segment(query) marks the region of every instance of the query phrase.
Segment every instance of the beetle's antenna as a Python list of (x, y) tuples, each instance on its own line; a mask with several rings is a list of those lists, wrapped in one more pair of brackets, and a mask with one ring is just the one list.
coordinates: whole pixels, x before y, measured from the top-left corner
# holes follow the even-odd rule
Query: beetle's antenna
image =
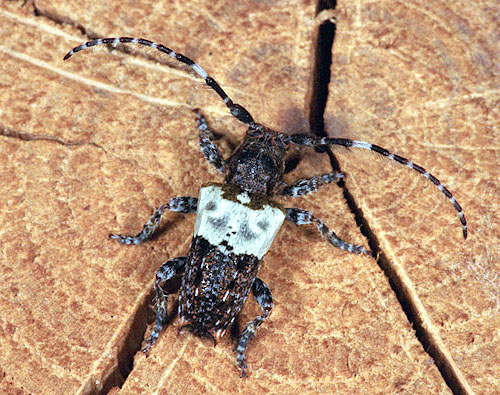
[(128, 43), (147, 46), (167, 54), (171, 57), (189, 66), (204, 80), (206, 84), (216, 92), (224, 102), (229, 109), (232, 115), (240, 121), (246, 124), (251, 128), (254, 129), (258, 126), (249, 112), (242, 106), (233, 102), (217, 82), (199, 65), (184, 55), (180, 54), (161, 44), (142, 38), (119, 37), (117, 38), (101, 38), (86, 42), (74, 48), (65, 55), (63, 59), (67, 60), (76, 53), (84, 49), (96, 46), (108, 44), (115, 46), (121, 43)]
[(437, 178), (424, 168), (403, 157), (392, 153), (386, 149), (374, 144), (362, 141), (358, 141), (345, 138), (316, 138), (310, 135), (300, 134), (290, 136), (290, 140), (294, 143), (300, 145), (315, 147), (323, 145), (338, 145), (349, 148), (351, 147), (369, 150), (408, 167), (419, 173), (432, 183), (447, 197), (458, 213), (462, 226), (463, 235), (464, 239), (467, 239), (467, 224), (463, 210), (461, 206), (449, 190)]

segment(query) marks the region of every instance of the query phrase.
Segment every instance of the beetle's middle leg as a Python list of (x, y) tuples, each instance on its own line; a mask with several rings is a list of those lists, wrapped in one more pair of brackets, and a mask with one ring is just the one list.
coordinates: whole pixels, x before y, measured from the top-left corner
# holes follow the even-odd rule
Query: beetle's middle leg
[(252, 292), (255, 299), (261, 308), (263, 313), (248, 324), (246, 328), (239, 337), (236, 350), (238, 354), (237, 358), (238, 366), (241, 370), (242, 377), (246, 377), (246, 367), (247, 367), (245, 355), (245, 351), (251, 338), (254, 336), (257, 329), (268, 317), (273, 307), (273, 302), (271, 292), (267, 285), (263, 281), (256, 277), (252, 286)]
[(146, 341), (146, 345), (142, 351), (147, 352), (152, 345), (154, 345), (159, 336), (159, 334), (166, 322), (167, 316), (167, 305), (169, 293), (164, 288), (167, 282), (184, 273), (187, 259), (187, 256), (175, 258), (163, 264), (156, 273), (154, 288), (155, 293), (154, 302), (156, 313), (156, 319), (154, 327), (150, 335)]
[(296, 225), (304, 225), (313, 223), (318, 229), (322, 235), (322, 236), (326, 238), (328, 242), (334, 246), (343, 250), (357, 254), (363, 253), (371, 256), (371, 252), (365, 249), (364, 247), (348, 243), (342, 240), (320, 220), (313, 215), (312, 212), (297, 208), (286, 208), (286, 219)]
[(163, 214), (167, 210), (175, 212), (188, 213), (196, 212), (197, 208), (198, 199), (194, 197), (176, 197), (171, 199), (170, 199), (168, 203), (164, 204), (157, 209), (155, 211), (149, 220), (145, 224), (140, 232), (135, 236), (129, 236), (118, 234), (110, 234), (109, 237), (116, 240), (121, 243), (129, 245), (132, 244), (137, 245), (151, 238), (159, 223)]

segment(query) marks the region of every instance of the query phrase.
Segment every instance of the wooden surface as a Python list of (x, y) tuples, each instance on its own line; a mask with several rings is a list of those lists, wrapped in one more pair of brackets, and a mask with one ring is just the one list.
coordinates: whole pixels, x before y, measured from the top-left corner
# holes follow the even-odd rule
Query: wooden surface
[(457, 213), (441, 192), (413, 172), (357, 151), (348, 155), (339, 154), (342, 169), (348, 174), (347, 187), (354, 197), (379, 245), (386, 263), (405, 291), (426, 336), (430, 339), (428, 348), (436, 349), (440, 360), (459, 381), (463, 390), (483, 394), (500, 392), (498, 373), (500, 349), (500, 279), (500, 258), (498, 201), (500, 170), (500, 152), (498, 145), (500, 134), (500, 54), (498, 14), (500, 6), (494, 1), (440, 3), (431, 5), (423, 0), (407, 4), (382, 1), (361, 6), (339, 1), (337, 31), (332, 57), (332, 79), (328, 89), (330, 94), (325, 115), (326, 127), (332, 135), (344, 135), (378, 144), (414, 161), (435, 174), (453, 193), (464, 209), (469, 225), (469, 238), (464, 242)]
[[(0, 393), (195, 393), (450, 393), (450, 387), (417, 337), (384, 273), (373, 258), (354, 256), (327, 245), (314, 230), (284, 225), (258, 274), (270, 286), (276, 304), (273, 312), (248, 348), (249, 378), (242, 381), (235, 365), (234, 340), (228, 335), (216, 346), (185, 331), (178, 336), (176, 319), (165, 329), (148, 359), (137, 351), (146, 333), (153, 276), (160, 263), (186, 253), (195, 217), (167, 214), (161, 234), (150, 243), (130, 248), (107, 240), (109, 231), (135, 233), (155, 208), (173, 196), (196, 195), (201, 183), (221, 178), (200, 154), (192, 108), (202, 108), (213, 128), (228, 136), (218, 142), (226, 157), (246, 129), (228, 114), (222, 102), (190, 72), (146, 50), (149, 58), (103, 48), (79, 54), (66, 63), (61, 58), (69, 49), (94, 36), (142, 36), (160, 42), (196, 60), (262, 123), (286, 133), (306, 131), (317, 32), (316, 5), (297, 2), (217, 2), (217, 6), (202, 2), (93, 2), (91, 8), (75, 1), (38, 1), (26, 4), (3, 1), (0, 6), (0, 153), (1, 239), (0, 272)], [(392, 267), (418, 309), (435, 346), (442, 349), (468, 392), (497, 393), (499, 284), (498, 279), (498, 148), (498, 32), (488, 5), (457, 4), (455, 8), (426, 9), (424, 4), (398, 9), (389, 3), (337, 3), (338, 27), (332, 54), (332, 79), (325, 117), (328, 133), (372, 141), (410, 157), (443, 179), (463, 205), (470, 224), (470, 239), (463, 243), (454, 210), (440, 193), (410, 173), (364, 152), (338, 153), (350, 190), (380, 248), (381, 259)], [(308, 197), (282, 200), (282, 204), (312, 210), (344, 239), (367, 246), (340, 189), (333, 184)], [(310, 151), (287, 180), (330, 171), (327, 157)], [(250, 299), (240, 318), (240, 328), (259, 311)]]

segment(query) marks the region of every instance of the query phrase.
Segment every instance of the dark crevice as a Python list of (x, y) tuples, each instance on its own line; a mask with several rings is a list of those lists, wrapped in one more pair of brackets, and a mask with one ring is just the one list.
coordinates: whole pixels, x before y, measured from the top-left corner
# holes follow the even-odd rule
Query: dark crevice
[[(315, 63), (313, 69), (313, 77), (312, 96), (310, 104), (310, 112), (309, 119), (311, 132), (320, 136), (326, 136), (325, 131), (323, 114), (325, 109), (328, 97), (328, 87), (330, 80), (330, 70), (332, 62), (331, 53), (336, 30), (335, 24), (331, 21), (326, 21), (319, 26), (315, 53)], [(322, 11), (328, 9), (335, 9), (336, 5), (336, 1), (332, 1), (320, 0), (315, 14), (318, 14)]]
[[(114, 387), (122, 387), (125, 383), (134, 366), (134, 357), (138, 352), (142, 352), (141, 349), (145, 336), (146, 331), (149, 325), (154, 322), (155, 316), (154, 310), (151, 308), (154, 300), (154, 291), (152, 288), (146, 298), (138, 303), (138, 308), (134, 316), (130, 318), (130, 328), (128, 332), (121, 343), (121, 347), (117, 353), (118, 366), (105, 377), (100, 391), (93, 391), (100, 395), (105, 395)], [(177, 316), (178, 306), (178, 301), (176, 297), (169, 308), (170, 312), (164, 325), (169, 327), (171, 323)], [(175, 294), (181, 286), (181, 277), (175, 277), (169, 284), (168, 291)]]
[[(143, 58), (152, 61), (158, 64), (167, 66), (174, 69), (186, 71), (193, 73), (195, 72), (187, 65), (181, 62), (175, 60), (170, 56), (149, 47), (140, 46), (129, 43), (122, 43), (120, 44), (103, 44), (102, 46), (106, 48), (110, 51), (119, 51), (125, 54)], [(53, 12), (50, 12), (36, 5), (33, 0), (34, 15), (38, 17), (43, 17), (59, 25), (69, 25), (74, 27), (81, 32), (82, 36), (87, 37), (88, 41), (106, 37), (103, 35), (96, 32), (67, 17)]]
[[(415, 332), (417, 338), (422, 345), (425, 352), (430, 355), (447, 385), (454, 394), (467, 394), (466, 390), (457, 376), (453, 368), (449, 363), (446, 357), (439, 347), (435, 343), (435, 341), (429, 331), (424, 328), (423, 322), (416, 307), (412, 302), (411, 294), (395, 271), (393, 265), (384, 253), (380, 253), (377, 262), (389, 280), (389, 283), (395, 294)], [(369, 241), (370, 247), (375, 248), (371, 245), (376, 245), (377, 251), (381, 251), (378, 246), (378, 241), (368, 228), (371, 235)]]
[(134, 355), (141, 349), (141, 345), (148, 325), (153, 319), (152, 309), (150, 307), (153, 297), (153, 290), (149, 294), (145, 299), (143, 303), (140, 303), (136, 312), (130, 319), (130, 328), (128, 332), (121, 342), (121, 347), (117, 352), (117, 365), (113, 370), (109, 371), (107, 376), (103, 378), (102, 388), (91, 392), (101, 395), (105, 395), (114, 387), (122, 387), (126, 379), (132, 370), (134, 363)]
[[(418, 340), (437, 366), (445, 382), (454, 394), (466, 394), (467, 392), (446, 357), (436, 344), (431, 334), (425, 329), (417, 308), (412, 301), (412, 297), (410, 292), (396, 272), (393, 265), (381, 249), (378, 239), (371, 229), (355, 199), (345, 184), (344, 180), (340, 180), (337, 184), (342, 190), (344, 198), (350, 210), (353, 214), (357, 225), (367, 240), (370, 248), (379, 266), (383, 271), (407, 318), (414, 329)], [(311, 132), (319, 136), (326, 136), (324, 121), (324, 114), (328, 98), (328, 87), (330, 80), (332, 60), (332, 52), (336, 29), (335, 22), (327, 21), (320, 25), (318, 30), (313, 79), (309, 118)], [(341, 171), (339, 162), (329, 147), (317, 151), (325, 151), (329, 157), (331, 165), (334, 171)], [(320, 0), (317, 9), (317, 14), (326, 9), (335, 9), (337, 1)]]
[(94, 39), (99, 37), (98, 35), (86, 28), (82, 25), (76, 22), (65, 16), (49, 12), (37, 6), (35, 0), (32, 1), (33, 7), (33, 12), (34, 16), (46, 18), (55, 23), (61, 25), (70, 25), (74, 27), (81, 32), (82, 35), (90, 38), (88, 39)]
[(82, 146), (89, 145), (100, 149), (107, 153), (107, 152), (102, 146), (98, 144), (93, 142), (79, 141), (67, 141), (57, 138), (53, 136), (45, 135), (35, 135), (27, 133), (16, 132), (5, 128), (0, 128), (0, 136), (2, 136), (17, 139), (24, 141), (48, 141), (56, 143), (61, 145), (70, 147), (75, 146)]
[[(133, 369), (134, 361), (134, 356), (141, 350), (141, 346), (148, 326), (153, 320), (153, 311), (150, 306), (152, 301), (153, 289), (150, 294), (145, 300), (140, 303), (136, 312), (130, 319), (130, 329), (124, 338), (121, 347), (117, 352), (117, 364), (112, 370), (108, 371), (106, 377), (102, 377), (102, 382), (99, 388), (96, 387), (94, 377), (90, 379), (89, 388), (91, 388), (91, 393), (95, 393), (101, 395), (107, 394), (113, 387), (122, 387)], [(82, 25), (62, 15), (51, 13), (37, 6), (33, 0), (34, 15), (38, 17), (43, 17), (61, 25), (69, 25), (73, 26), (89, 39), (95, 39), (103, 36), (90, 30)], [(27, 141), (41, 140), (54, 142), (66, 146), (72, 146), (91, 145), (106, 151), (102, 146), (92, 142), (78, 142), (66, 141), (50, 136), (36, 136), (24, 133), (19, 133), (4, 129), (0, 129), (0, 135)], [(127, 53), (133, 52), (120, 46), (120, 49)], [(118, 49), (109, 46), (108, 49)], [(172, 312), (175, 316), (176, 309)], [(146, 54), (144, 57), (149, 58)], [(162, 63), (161, 58), (159, 63)]]

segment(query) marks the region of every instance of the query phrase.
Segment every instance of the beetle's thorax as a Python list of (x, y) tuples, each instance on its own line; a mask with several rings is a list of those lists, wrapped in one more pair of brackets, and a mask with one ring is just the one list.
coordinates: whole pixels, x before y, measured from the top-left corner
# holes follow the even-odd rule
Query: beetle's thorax
[(228, 160), (228, 171), (225, 180), (226, 183), (238, 186), (245, 191), (251, 193), (258, 193), (270, 196), (274, 195), (277, 189), (281, 184), (285, 166), (285, 156), (288, 149), (288, 141), (286, 136), (264, 127), (260, 127), (256, 130), (249, 130), (244, 140), (234, 152)]

